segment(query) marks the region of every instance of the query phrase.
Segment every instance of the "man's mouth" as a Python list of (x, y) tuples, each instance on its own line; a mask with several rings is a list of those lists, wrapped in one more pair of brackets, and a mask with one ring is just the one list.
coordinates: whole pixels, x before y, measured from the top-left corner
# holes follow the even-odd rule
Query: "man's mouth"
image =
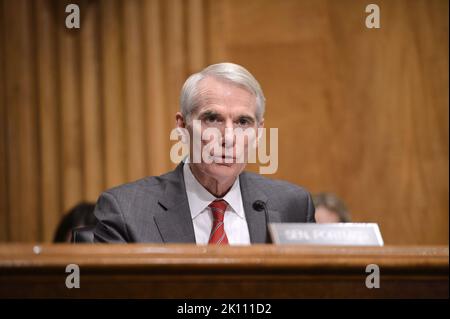
[(234, 163), (236, 162), (236, 158), (233, 156), (217, 155), (213, 155), (214, 162), (218, 163), (222, 163), (229, 164)]

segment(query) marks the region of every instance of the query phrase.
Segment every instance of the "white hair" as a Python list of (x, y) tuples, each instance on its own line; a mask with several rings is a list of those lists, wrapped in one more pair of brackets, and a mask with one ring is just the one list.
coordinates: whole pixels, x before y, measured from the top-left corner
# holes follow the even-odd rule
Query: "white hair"
[(198, 88), (200, 81), (209, 76), (217, 79), (226, 81), (243, 88), (256, 96), (256, 119), (258, 123), (262, 121), (265, 109), (265, 98), (258, 82), (250, 72), (243, 67), (239, 65), (231, 63), (218, 63), (207, 67), (201, 71), (190, 76), (185, 82), (182, 88), (180, 98), (180, 110), (184, 118), (189, 121), (192, 114), (199, 105), (199, 99)]

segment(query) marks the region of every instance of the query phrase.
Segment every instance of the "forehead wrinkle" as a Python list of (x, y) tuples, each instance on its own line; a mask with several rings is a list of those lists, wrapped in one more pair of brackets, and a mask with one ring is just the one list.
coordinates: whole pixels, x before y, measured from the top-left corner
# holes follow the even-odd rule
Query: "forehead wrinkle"
[[(254, 112), (256, 112), (256, 98), (254, 94), (238, 86), (226, 82), (209, 77), (207, 77), (199, 82), (197, 97), (197, 111), (204, 107), (216, 105), (219, 106), (224, 106), (230, 109), (230, 106), (244, 106), (248, 109), (254, 108)], [(231, 89), (238, 91), (236, 92), (231, 92)], [(253, 112), (247, 112), (250, 114)], [(257, 115), (255, 114), (251, 116)]]

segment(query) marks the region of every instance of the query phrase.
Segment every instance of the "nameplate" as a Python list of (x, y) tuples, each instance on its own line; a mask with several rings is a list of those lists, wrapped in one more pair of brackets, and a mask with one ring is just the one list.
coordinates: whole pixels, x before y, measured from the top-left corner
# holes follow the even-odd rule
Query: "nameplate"
[(334, 245), (357, 246), (383, 246), (383, 240), (377, 223), (335, 223), (325, 224), (303, 223), (269, 223), (269, 229), (270, 235), (274, 244), (294, 244), (317, 245)]

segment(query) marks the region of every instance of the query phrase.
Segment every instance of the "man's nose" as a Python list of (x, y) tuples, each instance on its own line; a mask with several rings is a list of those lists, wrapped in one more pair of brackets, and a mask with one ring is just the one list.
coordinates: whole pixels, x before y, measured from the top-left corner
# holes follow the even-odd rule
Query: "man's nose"
[(233, 119), (228, 118), (227, 120), (226, 118), (225, 125), (225, 129), (232, 129), (234, 128), (234, 124), (232, 120)]
[(225, 126), (223, 131), (222, 132), (222, 146), (225, 147), (229, 147), (233, 146), (235, 142), (234, 129), (234, 128), (232, 120), (228, 120), (225, 122)]
[(231, 129), (229, 132), (226, 132), (222, 139), (222, 147), (228, 148), (234, 146), (235, 142), (235, 138), (234, 134)]

